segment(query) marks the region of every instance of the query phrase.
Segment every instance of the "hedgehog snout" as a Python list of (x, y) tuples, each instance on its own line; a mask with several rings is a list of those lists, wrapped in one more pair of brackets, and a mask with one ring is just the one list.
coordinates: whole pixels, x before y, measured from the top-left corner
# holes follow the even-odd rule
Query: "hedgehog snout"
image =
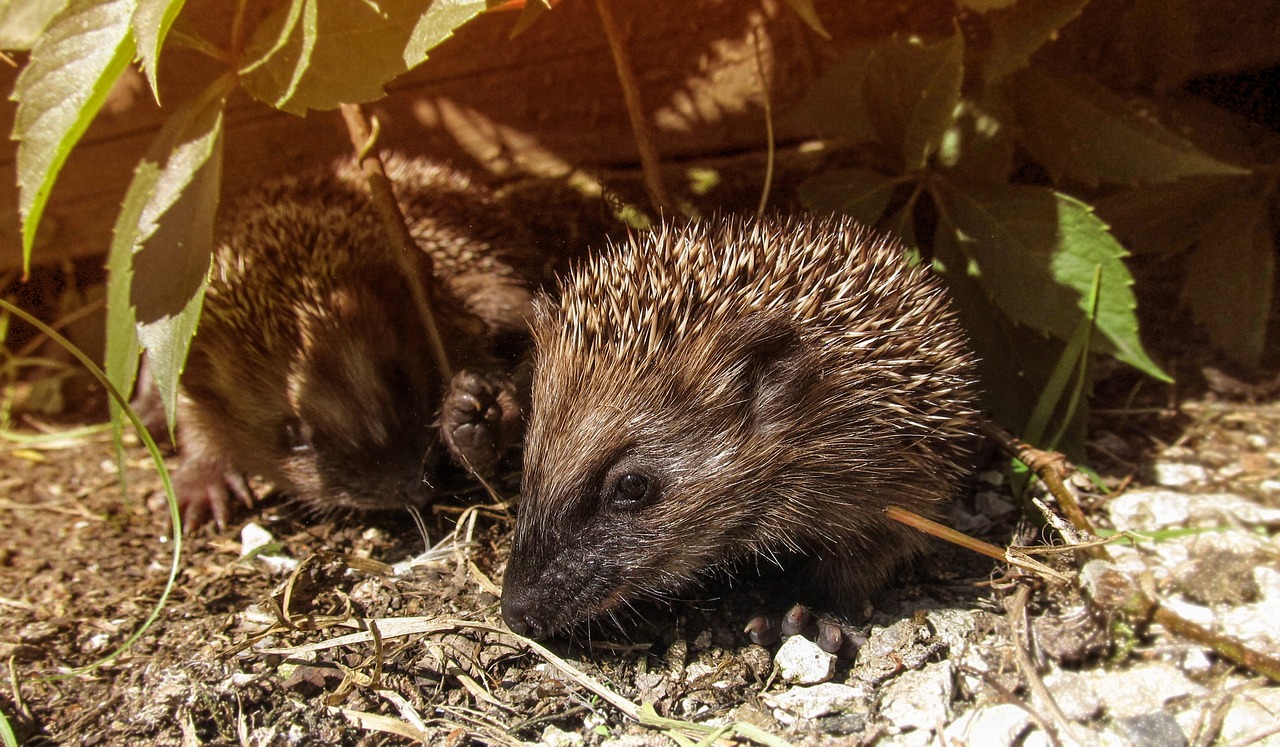
[(536, 639), (546, 637), (549, 632), (547, 624), (533, 612), (534, 602), (533, 598), (524, 594), (515, 592), (508, 588), (504, 588), (501, 605), (503, 618), (510, 630), (518, 635)]

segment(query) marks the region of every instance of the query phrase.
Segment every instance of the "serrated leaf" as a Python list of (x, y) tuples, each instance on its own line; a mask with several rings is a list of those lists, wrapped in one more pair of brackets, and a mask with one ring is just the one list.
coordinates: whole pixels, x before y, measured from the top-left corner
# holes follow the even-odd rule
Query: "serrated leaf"
[(168, 31), (184, 4), (185, 0), (137, 0), (137, 5), (132, 18), (133, 31), (141, 64), (158, 103), (159, 100), (158, 71), (159, 55)]
[[(934, 242), (934, 267), (942, 275), (978, 361), (983, 410), (1012, 433), (1023, 436), (1042, 393), (1065, 349), (1063, 341), (1035, 333), (1014, 323), (994, 305), (977, 278), (978, 270), (956, 247), (957, 230), (945, 213), (940, 216)], [(1066, 428), (1058, 448), (1072, 460), (1080, 461), (1084, 456), (1083, 448), (1087, 405), (1087, 400)]]
[(1269, 314), (1272, 307), (1276, 257), (1275, 234), (1266, 199), (1230, 199), (1213, 214), (1205, 217), (1198, 244), (1189, 256), (1183, 292), (1196, 320), (1205, 327), (1215, 345), (1236, 362), (1250, 368), (1258, 368), (1263, 353)]
[(1141, 33), (1133, 34), (1132, 38), (1138, 62), (1157, 93), (1166, 93), (1186, 83), (1189, 78), (1193, 77), (1200, 59), (1197, 48), (1198, 19), (1191, 0), (1135, 0), (1131, 13), (1133, 28), (1141, 29)]
[(434, 0), (413, 30), (409, 44), (405, 47), (404, 60), (407, 68), (411, 68), (425, 60), (430, 50), (450, 37), (457, 28), (485, 9), (486, 3), (482, 0)]
[(982, 67), (984, 80), (991, 83), (1026, 66), (1032, 54), (1057, 36), (1059, 30), (1078, 17), (1089, 0), (1022, 0), (1013, 6), (987, 15), (991, 39)]
[(1150, 185), (1118, 191), (1095, 203), (1096, 213), (1111, 226), (1111, 231), (1135, 253), (1170, 253), (1185, 250), (1197, 241), (1208, 216), (1222, 206), (1224, 197), (1235, 197), (1252, 183), (1252, 179), (1218, 178), (1189, 178), (1166, 184)]
[(882, 216), (899, 182), (892, 177), (867, 169), (848, 168), (832, 170), (809, 178), (798, 187), (798, 194), (801, 204), (809, 210), (821, 213), (833, 212), (847, 215), (869, 226), (874, 226)]
[(31, 49), (41, 32), (55, 15), (67, 5), (67, 0), (0, 0), (0, 50), (18, 51)]
[(1095, 82), (1079, 77), (1066, 80), (1034, 68), (1027, 68), (1010, 78), (1006, 91), (1016, 111), (1023, 135), (1023, 143), (1037, 160), (1052, 172), (1094, 186), (1102, 182), (1127, 184), (1170, 182), (1182, 177), (1202, 175), (1245, 175), (1248, 170), (1218, 160), (1206, 154), (1156, 121), (1140, 115), (1121, 98)]
[(27, 64), (15, 83), (13, 98), (18, 101), (13, 138), (19, 141), (17, 160), (19, 209), (23, 222), (24, 269), (29, 267), (30, 255), (38, 225), (53, 185), (72, 147), (79, 140), (102, 105), (113, 83), (122, 73), (135, 52), (129, 24), (135, 0), (74, 0), (53, 19), (39, 38)]
[(552, 9), (547, 0), (527, 0), (524, 4), (519, 17), (508, 38), (514, 39), (528, 29), (539, 18), (546, 12)]
[(825, 39), (831, 39), (830, 35), (823, 26), (814, 6), (813, 0), (786, 0), (788, 5), (801, 19), (807, 25), (813, 30)]
[(1101, 282), (1093, 350), (1109, 354), (1157, 379), (1168, 381), (1168, 377), (1147, 355), (1140, 342), (1132, 277), (1123, 261), (1127, 253), (1085, 203), (1046, 188), (1023, 186), (985, 187), (945, 183), (942, 198), (961, 238), (961, 246), (977, 266), (979, 281), (998, 307), (1010, 318), (1034, 330), (1066, 340), (1074, 334), (1085, 312), (1096, 268), (1101, 268)]
[(258, 26), (245, 53), (249, 62), (241, 71), (241, 82), (252, 95), (277, 108), (303, 116), (308, 109), (332, 109), (343, 103), (362, 103), (382, 97), (384, 84), (424, 60), (428, 50), (448, 37), (455, 28), (485, 8), (484, 0), (435, 0), (424, 12), (421, 0), (381, 0), (377, 4), (358, 0), (293, 0)]
[(784, 118), (784, 122), (818, 134), (842, 136), (856, 143), (873, 141), (876, 137), (863, 95), (868, 63), (877, 45), (868, 44), (856, 47), (830, 67), (814, 82), (798, 105)]
[(171, 115), (135, 172), (118, 218), (109, 257), (108, 300), (107, 373), (115, 385), (127, 392), (136, 373), (138, 339), (142, 339), (172, 427), (178, 379), (198, 317), (213, 246), (213, 227), (221, 176), (223, 120), (226, 98), (235, 85), (230, 75), (218, 80), (198, 98), (186, 104)]
[(1013, 168), (1016, 140), (1009, 124), (1013, 119), (1010, 108), (997, 91), (989, 91), (982, 101), (966, 100), (961, 103), (956, 119), (943, 140), (938, 152), (938, 162), (958, 175), (962, 180), (995, 184), (1006, 183)]
[(963, 76), (963, 38), (959, 33), (947, 40), (928, 47), (913, 40), (895, 39), (876, 47), (867, 64), (864, 102), (874, 129), (880, 141), (888, 147), (901, 152), (906, 170), (920, 169), (936, 149), (953, 121), (959, 101)]

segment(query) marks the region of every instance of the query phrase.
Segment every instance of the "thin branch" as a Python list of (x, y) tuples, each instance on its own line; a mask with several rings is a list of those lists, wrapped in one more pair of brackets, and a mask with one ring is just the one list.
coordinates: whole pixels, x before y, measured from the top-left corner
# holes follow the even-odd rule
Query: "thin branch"
[(371, 200), (381, 219), (388, 238), (398, 250), (395, 254), (410, 290), (422, 324), (428, 336), (429, 346), (444, 385), (453, 378), (453, 370), (433, 310), (431, 283), (423, 283), (411, 260), (415, 253), (426, 262), (429, 277), (434, 277), (434, 263), (429, 255), (420, 248), (409, 231), (380, 157), (373, 147), (377, 132), (369, 122), (359, 105), (342, 104), (340, 108), (361, 167), (370, 188)]
[(617, 24), (609, 4), (611, 0), (594, 0), (614, 60), (616, 72), (623, 91), (625, 104), (638, 150), (647, 191), (654, 206), (660, 213), (670, 215), (673, 211), (661, 177), (660, 162), (648, 128), (634, 74), (634, 69)]
[[(1276, 682), (1280, 682), (1280, 659), (1252, 648), (1236, 639), (1208, 629), (1184, 618), (1162, 604), (1160, 600), (1116, 568), (1115, 572), (1122, 575), (1128, 593), (1118, 606), (1135, 619), (1156, 622), (1173, 634), (1206, 646), (1220, 655)], [(1037, 475), (1056, 498), (1063, 512), (1077, 530), (1092, 538), (1097, 535), (1062, 476), (1066, 470), (1066, 459), (1060, 454), (1039, 450), (1015, 438), (995, 424), (984, 422), (980, 429), (1002, 452), (1024, 463)], [(1078, 543), (1075, 537), (1063, 531), (1064, 539), (1089, 559), (1111, 563), (1111, 556), (1105, 544), (1097, 542)], [(1092, 595), (1085, 594), (1092, 603), (1102, 606)]]

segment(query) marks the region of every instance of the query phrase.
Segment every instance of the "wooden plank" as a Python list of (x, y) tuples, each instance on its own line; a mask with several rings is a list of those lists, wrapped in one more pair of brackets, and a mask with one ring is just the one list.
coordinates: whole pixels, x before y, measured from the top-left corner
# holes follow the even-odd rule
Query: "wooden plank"
[[(543, 172), (567, 164), (588, 169), (634, 163), (635, 151), (612, 61), (590, 1), (566, 0), (514, 41), (507, 38), (516, 16), (513, 12), (484, 13), (435, 50), (428, 61), (389, 85), (389, 96), (370, 108), (383, 121), (382, 145), (499, 173)], [(755, 49), (758, 38), (775, 110), (780, 113), (795, 103), (822, 68), (851, 40), (884, 32), (901, 11), (885, 0), (821, 0), (818, 11), (837, 42), (826, 43), (794, 17), (781, 0), (749, 4), (735, 0), (653, 0), (642, 3), (616, 2), (619, 20), (627, 34), (660, 153), (665, 159), (760, 148), (764, 141), (762, 103)], [(141, 79), (134, 75), (114, 92), (110, 103), (72, 154), (56, 186), (39, 232), (37, 262), (105, 252), (118, 208), (135, 166), (164, 120)], [(279, 113), (241, 93), (229, 104), (224, 195), (234, 195), (266, 176), (329, 160), (349, 149), (337, 112), (314, 112), (304, 119)], [(14, 179), (4, 179), (0, 193), (0, 269), (15, 267), (21, 261)], [(162, 60), (166, 96), (214, 73), (208, 61), (184, 50)], [(932, 10), (919, 24), (949, 33), (949, 14)], [(0, 170), (15, 174), (15, 146), (10, 141), (0, 151)], [(0, 126), (11, 131), (14, 105), (0, 101)], [(0, 85), (11, 91), (14, 72), (0, 70)], [(782, 138), (802, 135), (783, 128)]]

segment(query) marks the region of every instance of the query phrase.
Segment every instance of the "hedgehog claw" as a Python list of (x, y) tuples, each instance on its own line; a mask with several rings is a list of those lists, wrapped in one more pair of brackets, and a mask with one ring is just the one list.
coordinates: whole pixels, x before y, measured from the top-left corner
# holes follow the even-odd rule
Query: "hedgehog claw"
[(823, 650), (843, 658), (852, 658), (866, 641), (866, 636), (826, 616), (816, 618), (806, 605), (796, 604), (782, 616), (758, 615), (751, 619), (743, 631), (754, 644), (770, 647), (780, 639), (800, 635), (810, 638)]

